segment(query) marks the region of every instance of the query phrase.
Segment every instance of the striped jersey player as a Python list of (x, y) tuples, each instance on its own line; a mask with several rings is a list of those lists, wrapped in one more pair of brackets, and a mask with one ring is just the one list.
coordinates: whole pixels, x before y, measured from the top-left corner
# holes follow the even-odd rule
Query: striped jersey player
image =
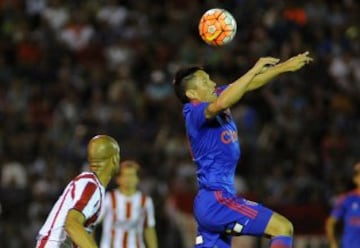
[(85, 229), (91, 234), (99, 217), (105, 194), (105, 189), (101, 184), (94, 173), (90, 172), (83, 172), (75, 178), (68, 184), (63, 193), (59, 198), (53, 207), (46, 221), (39, 232), (38, 240), (40, 241), (38, 246), (39, 248), (46, 247), (55, 247), (49, 244), (60, 245), (61, 243), (68, 244), (72, 244), (72, 242), (68, 236), (64, 228), (65, 223), (68, 212), (71, 209), (76, 210), (83, 214), (86, 220), (85, 225)]
[(104, 205), (103, 227), (100, 248), (157, 248), (157, 239), (155, 229), (155, 221), (154, 208), (152, 198), (146, 195), (137, 189), (137, 186), (139, 182), (138, 173), (140, 167), (137, 162), (130, 160), (126, 160), (120, 164), (120, 172), (116, 180), (119, 187), (106, 193)]
[(104, 200), (105, 188), (113, 175), (117, 173), (119, 167), (120, 153), (120, 149), (118, 144), (112, 137), (105, 135), (97, 135), (91, 139), (88, 145), (88, 158), (90, 171), (81, 173), (68, 183), (63, 192), (54, 205), (45, 222), (38, 233), (36, 248), (42, 248), (79, 247), (96, 248), (97, 246), (95, 239), (91, 233), (98, 222)]

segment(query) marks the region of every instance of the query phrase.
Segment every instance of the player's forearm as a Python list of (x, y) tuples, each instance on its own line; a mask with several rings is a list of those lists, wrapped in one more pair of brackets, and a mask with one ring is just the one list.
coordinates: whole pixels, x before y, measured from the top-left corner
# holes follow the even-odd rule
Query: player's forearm
[(222, 109), (226, 109), (230, 107), (240, 100), (243, 96), (248, 90), (248, 88), (251, 82), (256, 75), (256, 72), (253, 70), (249, 70), (247, 73), (235, 81), (227, 88), (222, 92), (216, 101), (217, 103), (221, 108)]
[(326, 221), (325, 229), (326, 233), (326, 235), (330, 243), (336, 243), (336, 239), (335, 230), (336, 221), (333, 217), (329, 217)]
[(83, 248), (96, 248), (98, 247), (92, 235), (86, 232), (86, 231), (82, 226), (76, 225), (72, 225), (74, 226), (67, 227), (66, 230), (71, 239), (78, 247)]
[(282, 73), (287, 72), (296, 71), (300, 69), (305, 65), (309, 63), (314, 60), (310, 57), (309, 56), (309, 52), (305, 52), (292, 57), (284, 62), (268, 68), (265, 68), (262, 73), (259, 73), (252, 81), (248, 88), (248, 90), (253, 90), (258, 88), (262, 86), (270, 81), (275, 77)]
[(146, 245), (147, 248), (158, 248), (158, 245), (156, 232), (155, 228), (146, 228), (144, 232), (144, 234)]
[(275, 66), (271, 67), (268, 68), (265, 72), (257, 74), (253, 79), (249, 85), (247, 89), (248, 91), (257, 89), (269, 82), (273, 79), (279, 75), (288, 71), (284, 63), (282, 63)]
[(66, 218), (65, 225), (65, 229), (67, 233), (71, 239), (78, 247), (83, 248), (97, 248), (97, 245), (92, 235), (89, 234), (85, 229), (83, 224), (85, 221), (85, 219), (84, 215), (80, 212), (76, 210), (72, 209), (73, 210), (70, 210)]

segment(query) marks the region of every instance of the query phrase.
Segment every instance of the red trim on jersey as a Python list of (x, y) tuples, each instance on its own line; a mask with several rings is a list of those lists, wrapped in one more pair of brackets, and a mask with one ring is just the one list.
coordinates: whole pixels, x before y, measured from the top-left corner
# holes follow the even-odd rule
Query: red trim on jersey
[(96, 182), (99, 189), (100, 196), (100, 200), (99, 200), (95, 203), (94, 208), (99, 202), (99, 206), (97, 212), (87, 221), (85, 226), (89, 226), (94, 223), (95, 223), (98, 218), (99, 215), (102, 208), (102, 201), (103, 197), (102, 192), (100, 188), (101, 187), (96, 178), (97, 178), (95, 174), (93, 174), (95, 179), (95, 183)]
[(85, 208), (88, 203), (90, 199), (94, 193), (97, 187), (98, 186), (93, 183), (88, 182), (85, 188), (82, 195), (81, 196), (78, 202), (75, 204), (74, 209), (78, 210), (78, 211), (82, 212), (84, 208)]
[(145, 212), (144, 226), (145, 227), (143, 228), (148, 227), (148, 215), (145, 207), (146, 199), (146, 195), (144, 194), (142, 194), (141, 199), (141, 208), (145, 210), (144, 212)]
[(127, 201), (129, 202), (126, 202), (126, 219), (130, 219), (131, 215), (131, 202)]
[(47, 243), (48, 239), (43, 238), (40, 242), (39, 246), (36, 248), (44, 248), (46, 243)]
[(59, 207), (54, 217), (53, 222), (52, 222), (47, 235), (43, 238), (40, 244), (40, 247), (44, 247), (48, 240), (49, 235), (50, 237), (51, 230), (52, 230), (57, 218), (62, 207), (66, 198), (66, 196), (69, 192), (71, 187), (74, 187), (74, 183), (72, 182), (68, 189), (62, 197), (63, 197)]
[(71, 191), (71, 198), (74, 199), (75, 195), (75, 185), (73, 184)]
[(98, 212), (97, 211), (94, 215), (85, 222), (84, 226), (87, 227), (89, 226), (97, 220), (98, 216)]
[[(131, 215), (131, 205), (132, 205), (130, 201), (129, 201), (127, 202), (126, 203), (126, 207), (125, 209), (126, 213), (125, 211), (126, 215), (126, 219), (130, 219)], [(123, 241), (123, 248), (127, 248), (128, 232), (124, 232)]]
[(195, 106), (200, 104), (203, 103), (199, 100), (193, 99), (195, 100), (191, 100), (190, 103)]
[(290, 246), (286, 244), (283, 240), (279, 240), (275, 239), (276, 240), (272, 240), (271, 244), (271, 248), (290, 248)]
[(221, 191), (216, 191), (215, 194), (215, 196), (218, 202), (228, 207), (233, 210), (238, 212), (252, 219), (253, 219), (257, 216), (258, 212), (255, 210), (242, 204), (240, 204), (237, 202), (233, 200), (228, 198), (224, 198)]
[(123, 248), (127, 248), (127, 245), (128, 241), (127, 243), (128, 237), (128, 232), (126, 232), (128, 231), (124, 232), (123, 240), (122, 244), (123, 242)]
[(146, 201), (146, 195), (142, 194), (141, 199), (141, 208), (144, 208)]
[[(96, 176), (92, 173), (90, 174), (81, 174), (77, 176), (77, 177), (73, 179), (73, 182), (80, 181), (78, 180), (85, 179), (94, 179), (97, 183)], [(71, 197), (74, 198), (75, 196), (75, 187), (73, 187), (71, 193)]]
[(110, 193), (112, 209), (113, 209), (112, 213), (113, 213), (111, 234), (111, 247), (114, 247), (115, 230), (115, 225), (117, 217), (117, 210), (116, 198), (115, 191), (111, 191)]
[(77, 177), (73, 179), (73, 181), (77, 181), (81, 179), (87, 178), (91, 178), (96, 180), (96, 176), (92, 173), (89, 172), (89, 174), (85, 174), (83, 175), (81, 174), (77, 176)]

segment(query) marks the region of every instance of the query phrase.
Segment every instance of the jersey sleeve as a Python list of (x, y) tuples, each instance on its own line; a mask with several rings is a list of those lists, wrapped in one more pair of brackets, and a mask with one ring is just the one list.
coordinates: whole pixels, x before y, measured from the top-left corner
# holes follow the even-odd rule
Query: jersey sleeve
[(104, 220), (105, 216), (108, 214), (111, 209), (111, 193), (109, 192), (108, 191), (105, 195), (103, 206), (101, 209), (100, 219), (103, 220)]
[(335, 218), (336, 219), (340, 219), (344, 216), (346, 209), (346, 197), (344, 196), (342, 196), (337, 199), (336, 200), (333, 208), (331, 214), (331, 216)]
[(145, 218), (144, 227), (146, 228), (150, 227), (154, 227), (156, 223), (155, 222), (154, 205), (152, 199), (153, 198), (147, 197), (145, 207)]
[[(97, 185), (97, 184), (88, 180), (80, 180), (79, 183), (75, 184), (75, 188), (73, 190), (74, 198), (74, 202), (73, 209), (75, 209), (82, 213), (85, 217), (87, 220), (91, 217), (99, 210), (101, 202), (101, 194), (100, 190)], [(81, 182), (81, 181), (85, 181), (86, 182)]]

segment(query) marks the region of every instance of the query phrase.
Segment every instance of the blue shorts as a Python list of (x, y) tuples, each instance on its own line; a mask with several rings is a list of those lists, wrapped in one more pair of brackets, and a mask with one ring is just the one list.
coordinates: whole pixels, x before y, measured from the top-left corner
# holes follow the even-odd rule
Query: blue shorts
[[(201, 188), (196, 197), (194, 203), (194, 215), (198, 225), (198, 231), (195, 248), (211, 247), (226, 248), (231, 247), (231, 239), (232, 235), (241, 235), (262, 236), (269, 221), (273, 213), (273, 211), (258, 203), (250, 201), (224, 191), (209, 191)], [(234, 230), (231, 234), (227, 231)]]

